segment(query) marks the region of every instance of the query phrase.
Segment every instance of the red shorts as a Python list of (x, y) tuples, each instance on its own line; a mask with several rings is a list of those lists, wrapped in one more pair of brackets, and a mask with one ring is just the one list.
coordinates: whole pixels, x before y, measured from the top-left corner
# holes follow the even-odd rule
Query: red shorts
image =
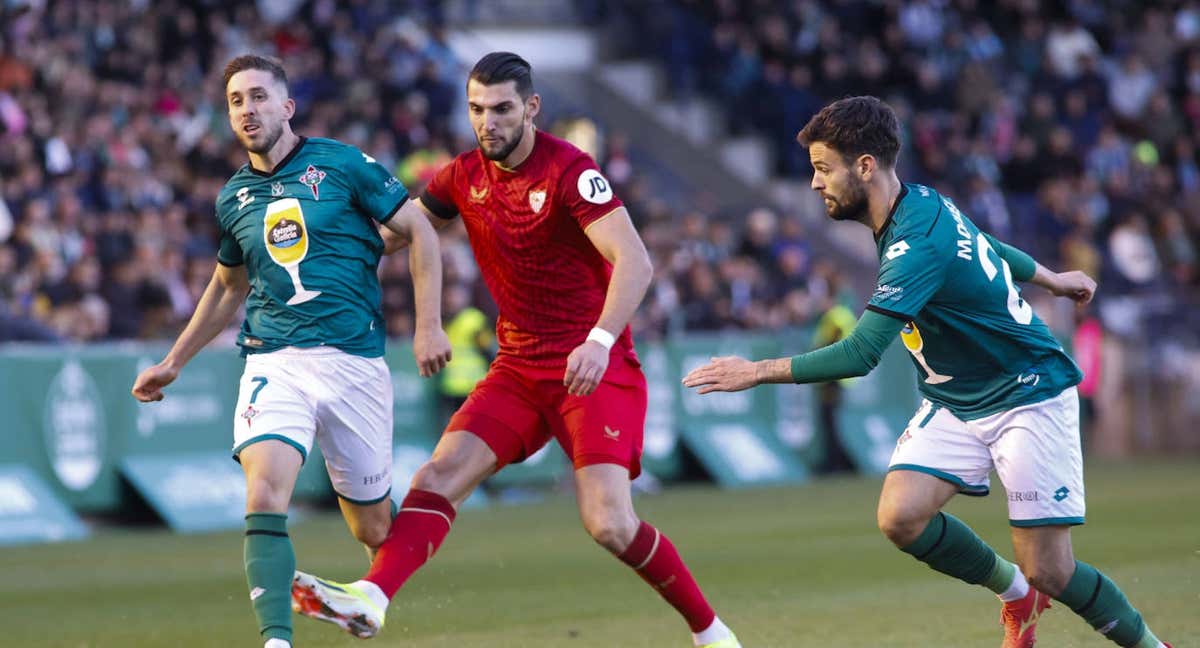
[(502, 356), (494, 362), (485, 378), (478, 383), (466, 401), (450, 420), (447, 431), (469, 431), (482, 439), (497, 456), (497, 470), (510, 463), (519, 462), (538, 451), (552, 438), (556, 438), (576, 469), (595, 464), (612, 463), (628, 468), (631, 479), (639, 475), (647, 401), (646, 380), (635, 357), (613, 356), (602, 381), (589, 396), (571, 396), (563, 384), (564, 368), (533, 367)]

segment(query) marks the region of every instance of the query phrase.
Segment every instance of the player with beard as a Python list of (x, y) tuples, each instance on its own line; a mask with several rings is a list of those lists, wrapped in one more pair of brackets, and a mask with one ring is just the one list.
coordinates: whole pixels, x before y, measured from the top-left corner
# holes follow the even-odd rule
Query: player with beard
[(131, 392), (139, 401), (157, 401), (185, 364), (226, 326), (244, 301), (247, 311), (237, 340), (246, 359), (235, 415), (233, 455), (245, 472), (247, 489), (244, 557), (250, 599), (267, 648), (288, 648), (292, 638), (291, 584), (296, 560), (287, 529), (288, 506), (297, 475), (315, 440), (319, 444), (344, 516), (353, 535), (372, 552), (382, 544), (391, 525), (392, 390), (389, 370), (383, 360), (385, 335), (377, 268), (384, 246), (377, 224), (411, 241), (416, 313), (414, 351), (422, 376), (433, 375), (450, 359), (450, 346), (440, 324), (441, 266), (437, 235), (398, 179), (362, 151), (334, 140), (297, 136), (289, 126), (296, 107), (279, 60), (246, 54), (230, 61), (223, 72), (230, 125), (250, 158), (219, 193), (216, 208), (220, 237), (216, 270), (189, 323), (163, 361), (140, 373)]
[[(1076, 388), (1083, 374), (1017, 290), (1012, 280), (1027, 281), (1082, 303), (1091, 300), (1096, 283), (1082, 272), (1053, 273), (1027, 255), (978, 230), (952, 201), (926, 186), (900, 183), (895, 171), (901, 126), (891, 108), (874, 97), (853, 97), (833, 102), (811, 119), (798, 136), (815, 169), (811, 187), (821, 195), (831, 219), (857, 221), (873, 229), (880, 257), (878, 285), (852, 335), (830, 346), (793, 357), (754, 362), (736, 357), (718, 358), (686, 375), (684, 384), (702, 393), (743, 390), (764, 383), (814, 383), (864, 375), (875, 367), (887, 346), (899, 334), (911, 355), (925, 400), (897, 442), (880, 498), (877, 523), (884, 534), (903, 551), (943, 573), (992, 590), (1003, 602), (1004, 648), (1032, 647), (1037, 620), (1053, 596), (1120, 647), (1163, 648), (1117, 586), (1092, 566), (1074, 559), (1069, 529), (1084, 522), (1085, 508)], [(954, 494), (987, 495), (991, 469), (995, 468), (1008, 494), (1011, 536), (1019, 568), (1000, 556), (959, 519), (940, 511)]]
[(577, 500), (583, 525), (595, 541), (632, 568), (686, 619), (696, 646), (736, 648), (739, 642), (715, 614), (667, 535), (637, 517), (631, 500), (631, 480), (638, 475), (647, 402), (646, 384), (627, 325), (648, 286), (652, 274), (649, 258), (625, 208), (591, 158), (577, 147), (534, 128), (541, 98), (533, 92), (530, 65), (514, 53), (498, 52), (482, 57), (468, 76), (467, 93), (470, 120), (480, 145), (441, 169), (417, 202), (439, 228), (461, 216), (481, 272), (500, 310), (496, 328), (500, 350), (488, 373), (451, 420), (428, 463), (418, 470), (389, 535), (364, 579), (350, 584), (333, 584), (298, 572), (293, 595), (303, 614), (336, 623), (359, 637), (373, 637), (383, 625), (386, 606), (408, 577), (432, 556), (449, 531), (458, 507), (485, 477), (538, 451), (553, 437), (573, 462)]

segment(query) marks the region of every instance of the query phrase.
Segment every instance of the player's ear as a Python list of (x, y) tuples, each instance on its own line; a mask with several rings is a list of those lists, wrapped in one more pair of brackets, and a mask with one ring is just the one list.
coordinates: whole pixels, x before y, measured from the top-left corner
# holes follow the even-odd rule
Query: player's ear
[(290, 120), (294, 116), (296, 105), (294, 98), (288, 97), (284, 102), (283, 106), (284, 112), (284, 120)]
[(535, 93), (525, 100), (526, 108), (526, 119), (530, 121), (540, 112), (540, 104), (541, 102), (540, 95)]
[(865, 154), (860, 156), (855, 163), (855, 171), (859, 174), (861, 179), (865, 182), (869, 182), (877, 166), (877, 162), (873, 155)]

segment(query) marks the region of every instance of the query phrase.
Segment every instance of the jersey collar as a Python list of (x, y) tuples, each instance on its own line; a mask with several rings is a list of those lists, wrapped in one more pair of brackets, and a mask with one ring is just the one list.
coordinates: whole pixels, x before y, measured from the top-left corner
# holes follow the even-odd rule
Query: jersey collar
[(254, 168), (252, 164), (247, 163), (247, 167), (250, 172), (260, 177), (268, 178), (273, 176), (287, 165), (299, 152), (305, 144), (308, 138), (304, 136), (300, 136), (298, 142), (288, 154), (269, 172), (259, 170)]
[(877, 242), (881, 240), (891, 226), (893, 218), (899, 208), (901, 203), (908, 193), (907, 185), (901, 182), (901, 188), (883, 225), (875, 236)]

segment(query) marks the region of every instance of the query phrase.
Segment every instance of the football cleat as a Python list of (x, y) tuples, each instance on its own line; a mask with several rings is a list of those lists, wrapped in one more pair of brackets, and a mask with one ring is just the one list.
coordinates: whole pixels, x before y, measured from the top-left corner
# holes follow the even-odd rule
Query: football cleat
[(723, 639), (703, 645), (699, 648), (742, 648), (741, 645), (735, 636), (731, 633), (729, 636)]
[(1001, 648), (1032, 648), (1036, 642), (1035, 633), (1037, 623), (1043, 611), (1050, 607), (1050, 597), (1030, 586), (1029, 592), (1024, 598), (1014, 601), (1004, 603), (1001, 615), (1001, 623), (1005, 628), (1005, 636)]
[(369, 597), (356, 586), (323, 580), (307, 573), (296, 571), (291, 588), (293, 610), (305, 616), (334, 624), (357, 638), (370, 638), (378, 634), (384, 625), (385, 611), (371, 601)]

